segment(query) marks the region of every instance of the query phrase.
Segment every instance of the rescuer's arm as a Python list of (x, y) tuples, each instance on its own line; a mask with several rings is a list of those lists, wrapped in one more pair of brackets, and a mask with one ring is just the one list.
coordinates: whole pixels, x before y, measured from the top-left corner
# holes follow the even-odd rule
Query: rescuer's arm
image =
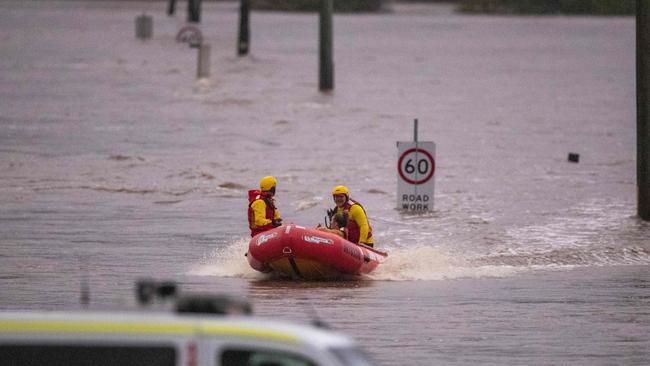
[[(254, 223), (255, 227), (259, 227), (267, 225), (271, 223), (272, 220), (266, 219), (266, 204), (263, 199), (255, 200), (251, 206), (253, 210), (254, 214)], [(276, 215), (278, 212), (276, 209)]]
[(360, 232), (359, 241), (361, 243), (367, 243), (368, 241), (369, 226), (367, 217), (363, 209), (358, 205), (354, 205), (349, 209), (350, 218), (356, 222), (359, 227)]
[(274, 209), (274, 213), (272, 223), (274, 227), (276, 227), (282, 225), (282, 218), (281, 218), (279, 210), (278, 210), (274, 199), (272, 199), (273, 201)]
[(276, 227), (281, 226), (282, 224), (282, 219), (280, 216), (279, 212), (276, 207), (276, 209), (274, 211), (274, 218), (272, 221), (273, 226)]

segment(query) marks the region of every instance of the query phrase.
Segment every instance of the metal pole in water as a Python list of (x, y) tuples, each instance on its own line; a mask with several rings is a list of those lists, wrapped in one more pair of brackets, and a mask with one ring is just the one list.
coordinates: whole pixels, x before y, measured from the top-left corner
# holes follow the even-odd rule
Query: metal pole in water
[(418, 118), (414, 119), (414, 142), (417, 142), (418, 140)]
[(169, 0), (168, 5), (167, 11), (167, 15), (170, 16), (174, 15), (176, 6), (176, 0)]
[[(420, 179), (419, 172), (419, 154), (418, 133), (418, 118), (414, 119), (414, 131), (415, 153), (415, 164), (417, 168), (416, 168), (414, 172), (415, 174), (415, 179), (416, 181)], [(417, 197), (419, 193), (418, 190), (418, 185), (414, 185), (414, 193)]]
[(333, 89), (334, 79), (333, 48), (332, 24), (333, 0), (320, 0), (321, 3), (319, 17), (319, 27), (320, 31), (319, 44), (319, 87), (320, 91), (328, 91)]
[(200, 22), (201, 4), (201, 0), (188, 0), (188, 22), (195, 23), (196, 23)]
[(145, 14), (141, 14), (143, 15), (136, 17), (136, 38), (144, 40), (152, 38), (153, 28), (153, 21), (152, 17)]
[(197, 74), (197, 78), (206, 78), (210, 76), (210, 44), (203, 44), (198, 45), (198, 57)]
[(90, 293), (88, 275), (88, 271), (87, 258), (84, 256), (80, 256), (80, 273), (81, 277), (80, 286), (80, 302), (82, 306), (87, 307), (90, 302)]
[(240, 20), (239, 25), (238, 48), (238, 55), (241, 56), (247, 55), (249, 51), (249, 36), (250, 32), (249, 27), (250, 0), (240, 0)]
[(649, 50), (650, 38), (650, 0), (637, 0), (636, 5), (636, 74), (637, 96), (637, 184), (638, 214), (640, 218), (646, 221), (650, 221), (650, 125), (648, 121), (650, 117), (650, 97), (649, 93), (650, 81), (650, 54)]

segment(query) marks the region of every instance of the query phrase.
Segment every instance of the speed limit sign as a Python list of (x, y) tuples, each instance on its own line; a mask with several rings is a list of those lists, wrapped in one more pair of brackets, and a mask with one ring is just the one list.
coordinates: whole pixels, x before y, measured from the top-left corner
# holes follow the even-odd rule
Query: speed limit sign
[(399, 174), (403, 180), (411, 184), (418, 185), (428, 182), (432, 177), (435, 170), (435, 160), (429, 151), (418, 147), (415, 147), (407, 150), (400, 154), (398, 165)]
[(398, 142), (398, 159), (397, 163), (398, 177), (398, 184), (397, 205), (398, 209), (413, 211), (433, 211), (434, 179), (436, 166), (435, 157), (435, 145), (433, 141), (417, 142), (411, 141), (409, 142)]

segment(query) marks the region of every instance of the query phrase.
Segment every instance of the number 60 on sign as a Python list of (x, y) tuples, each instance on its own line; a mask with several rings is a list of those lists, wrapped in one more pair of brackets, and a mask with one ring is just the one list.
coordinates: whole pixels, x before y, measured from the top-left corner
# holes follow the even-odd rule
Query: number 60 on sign
[(436, 166), (435, 159), (435, 144), (429, 140), (422, 142), (397, 142), (398, 151), (397, 173), (398, 184), (397, 207), (399, 209), (411, 211), (433, 211), (434, 175)]

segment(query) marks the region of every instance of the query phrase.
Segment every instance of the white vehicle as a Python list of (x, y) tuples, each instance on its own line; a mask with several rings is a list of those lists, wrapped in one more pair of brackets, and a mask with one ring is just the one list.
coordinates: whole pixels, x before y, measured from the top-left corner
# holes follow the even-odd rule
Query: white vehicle
[(124, 312), (0, 312), (0, 366), (46, 366), (136, 366), (140, 365), (155, 366), (372, 366), (371, 362), (349, 337), (316, 327), (269, 320), (243, 315), (215, 315), (142, 311)]

